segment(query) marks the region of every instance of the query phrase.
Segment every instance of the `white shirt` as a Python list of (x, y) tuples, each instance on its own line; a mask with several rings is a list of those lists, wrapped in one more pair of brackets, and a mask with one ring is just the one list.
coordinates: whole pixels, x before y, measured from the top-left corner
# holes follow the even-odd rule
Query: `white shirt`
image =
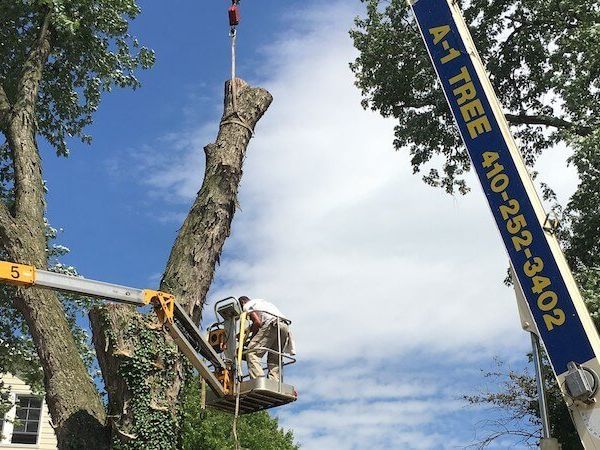
[[(262, 299), (252, 299), (244, 304), (243, 309), (244, 311), (249, 312), (255, 311), (260, 314), (263, 325), (267, 325), (277, 318), (273, 316), (279, 316), (280, 318), (288, 320), (274, 304)], [(285, 340), (282, 346), (282, 352), (294, 355), (296, 354), (294, 339), (289, 331)]]
[(252, 299), (244, 304), (243, 309), (244, 311), (249, 312), (255, 311), (259, 313), (262, 321), (264, 326), (277, 318), (275, 316), (288, 320), (283, 314), (276, 306), (269, 302), (265, 300), (261, 299)]

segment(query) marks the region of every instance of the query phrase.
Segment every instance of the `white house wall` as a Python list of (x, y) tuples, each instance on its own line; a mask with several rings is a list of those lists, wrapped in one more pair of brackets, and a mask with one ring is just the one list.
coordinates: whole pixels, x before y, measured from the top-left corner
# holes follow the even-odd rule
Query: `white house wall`
[[(3, 432), (4, 439), (0, 441), (0, 450), (30, 449), (53, 450), (57, 450), (57, 442), (55, 434), (50, 422), (50, 416), (44, 399), (43, 398), (40, 422), (40, 431), (38, 440), (38, 444), (10, 444), (10, 436), (7, 432)], [(20, 379), (12, 374), (5, 374), (0, 376), (0, 380), (4, 382), (6, 385), (11, 387), (11, 392), (13, 403), (15, 399), (15, 395), (32, 395), (31, 388)], [(14, 418), (15, 410), (15, 406), (7, 415), (9, 419)], [(12, 424), (6, 424), (5, 427), (12, 433)]]

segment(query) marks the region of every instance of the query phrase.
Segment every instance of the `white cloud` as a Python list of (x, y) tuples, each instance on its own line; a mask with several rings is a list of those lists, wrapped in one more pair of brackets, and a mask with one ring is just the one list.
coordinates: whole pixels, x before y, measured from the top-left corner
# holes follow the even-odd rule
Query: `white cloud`
[[(449, 415), (463, 412), (464, 403), (456, 398), (456, 385), (449, 389), (446, 385), (452, 382), (425, 368), (414, 369), (419, 362), (411, 362), (403, 371), (397, 361), (383, 363), (363, 358), (336, 366), (319, 364), (305, 365), (304, 370), (294, 380), (308, 392), (300, 391), (300, 400), (304, 406), (295, 408), (280, 408), (278, 414), (283, 423), (292, 427), (303, 448), (341, 448), (345, 449), (380, 448), (447, 448), (464, 445), (465, 440), (455, 436), (451, 437), (439, 430), (444, 430), (443, 421)], [(441, 425), (437, 427), (438, 432), (430, 432), (431, 425), (437, 423)]]
[[(171, 133), (164, 136), (157, 142), (151, 145), (147, 144), (139, 148), (128, 149), (124, 151), (121, 157), (114, 157), (105, 162), (106, 169), (109, 176), (118, 179), (133, 179), (148, 187), (147, 195), (152, 198), (160, 200), (172, 205), (188, 204), (199, 188), (204, 172), (204, 156), (203, 147), (213, 139), (214, 130), (218, 128), (218, 122), (204, 124), (197, 129), (187, 130), (185, 134)], [(187, 212), (181, 211), (176, 216), (178, 223), (182, 222)], [(157, 220), (165, 221), (176, 220), (172, 217), (155, 216)]]
[[(539, 182), (544, 182), (552, 188), (557, 195), (557, 199), (560, 204), (564, 206), (568, 201), (570, 197), (576, 190), (579, 180), (576, 169), (573, 165), (567, 165), (567, 160), (573, 154), (572, 149), (568, 148), (564, 143), (559, 143), (558, 145), (542, 154), (537, 161), (535, 169), (539, 172), (536, 182), (536, 186), (540, 186)], [(552, 205), (546, 205), (548, 209)]]
[[(293, 428), (305, 448), (387, 448), (443, 448), (464, 445), (468, 427), (450, 435), (432, 432), (427, 428), (449, 414), (466, 414), (456, 397), (478, 379), (475, 369), (494, 354), (520, 359), (528, 347), (528, 337), (520, 329), (513, 292), (502, 284), (508, 260), (475, 177), (468, 178), (474, 193), (457, 199), (428, 187), (412, 174), (407, 155), (392, 151), (393, 123), (363, 109), (347, 63), (356, 57), (347, 33), (357, 9), (340, 1), (328, 5), (314, 4), (290, 20), (291, 29), (265, 51), (259, 82), (274, 94), (274, 103), (257, 128), (255, 139), (250, 144), (241, 190), (241, 204), (210, 299), (243, 294), (273, 300), (293, 321), (300, 362), (288, 377), (302, 394), (296, 406), (278, 411), (284, 425)], [(217, 124), (209, 124), (190, 134), (169, 137), (178, 152), (169, 152), (169, 162), (149, 183), (189, 201), (199, 188), (203, 162), (202, 147), (213, 137)], [(562, 179), (560, 189), (566, 192), (574, 185), (572, 173)], [(554, 170), (564, 167), (546, 162)], [(146, 158), (153, 166), (155, 157)]]
[[(370, 448), (389, 448), (389, 441), (396, 443), (393, 448), (440, 448), (447, 438), (439, 435), (427, 436), (425, 432), (414, 431), (417, 427), (429, 424), (447, 410), (456, 410), (458, 401), (446, 402), (435, 399), (427, 400), (411, 400), (403, 402), (394, 401), (358, 402), (335, 404), (326, 409), (315, 408), (302, 411), (290, 418), (298, 435), (312, 435), (311, 448), (365, 448), (365, 443), (370, 443)], [(328, 446), (323, 444), (329, 442)]]

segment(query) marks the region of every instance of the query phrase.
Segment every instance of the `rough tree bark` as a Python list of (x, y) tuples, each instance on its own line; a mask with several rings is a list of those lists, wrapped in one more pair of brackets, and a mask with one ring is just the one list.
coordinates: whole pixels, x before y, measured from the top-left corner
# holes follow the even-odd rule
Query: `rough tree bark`
[[(0, 129), (5, 136), (12, 155), (15, 178), (15, 204), (12, 211), (0, 202), (0, 234), (2, 247), (13, 260), (45, 268), (47, 264), (47, 247), (44, 217), (45, 206), (41, 162), (36, 142), (36, 121), (35, 108), (39, 85), (43, 72), (43, 68), (51, 52), (50, 11), (40, 26), (38, 37), (29, 54), (19, 80), (15, 97), (12, 102), (0, 87)], [(84, 448), (88, 441), (96, 444), (91, 448), (106, 449), (105, 412), (96, 389), (79, 354), (60, 302), (54, 293), (35, 289), (17, 289), (13, 301), (15, 306), (23, 316), (30, 330), (43, 369), (47, 403), (61, 448)]]
[[(178, 436), (177, 415), (177, 397), (183, 381), (183, 370), (172, 341), (157, 325), (153, 315), (143, 316), (130, 307), (112, 305), (93, 310), (90, 315), (95, 346), (109, 398), (109, 411), (115, 438), (131, 448), (172, 448)], [(244, 81), (237, 79), (237, 111), (235, 111), (229, 81), (225, 87), (224, 111), (216, 142), (205, 146), (206, 164), (203, 184), (173, 246), (161, 284), (160, 289), (175, 295), (199, 324), (202, 308), (224, 243), (230, 232), (230, 228), (237, 202), (237, 193), (242, 174), (242, 167), (251, 133), (243, 124), (253, 128), (271, 104), (272, 97), (266, 90), (248, 86)]]

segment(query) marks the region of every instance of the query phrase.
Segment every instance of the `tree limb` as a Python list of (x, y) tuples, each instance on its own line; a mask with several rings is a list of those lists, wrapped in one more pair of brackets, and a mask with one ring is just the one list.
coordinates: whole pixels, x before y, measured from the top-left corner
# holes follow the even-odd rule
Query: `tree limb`
[(10, 102), (2, 85), (0, 85), (0, 129), (4, 130), (6, 128), (7, 118), (11, 108)]
[(23, 66), (23, 72), (18, 83), (17, 93), (8, 128), (7, 138), (12, 151), (15, 177), (16, 217), (27, 217), (29, 222), (43, 223), (44, 199), (43, 185), (40, 160), (35, 139), (36, 128), (35, 109), (40, 82), (42, 78), (44, 66), (51, 52), (50, 35), (50, 24), (51, 12), (47, 9), (38, 36)]
[(37, 39), (33, 45), (25, 62), (23, 72), (19, 80), (17, 90), (17, 94), (15, 102), (15, 114), (26, 112), (32, 115), (35, 109), (35, 105), (38, 91), (43, 72), (43, 68), (49, 56), (51, 50), (50, 39), (50, 26), (51, 12), (47, 9), (44, 16)]
[[(109, 448), (108, 433), (105, 427), (105, 411), (97, 390), (80, 356), (61, 303), (55, 292), (18, 288), (12, 299), (15, 307), (23, 316), (27, 324), (44, 371), (44, 385), (48, 407), (55, 425), (59, 449), (73, 448), (104, 449)], [(44, 67), (51, 52), (50, 31), (51, 11), (45, 8), (38, 34), (23, 65), (11, 111), (3, 128), (11, 154), (14, 171), (15, 209), (13, 220), (8, 209), (0, 207), (0, 237), (7, 238), (2, 243), (16, 261), (42, 268), (46, 267), (48, 259), (44, 219), (45, 197), (40, 157), (36, 141), (36, 104)], [(8, 236), (9, 229), (14, 229), (12, 236)]]
[[(7, 206), (2, 202), (0, 202), (0, 238), (4, 246), (13, 239), (14, 233), (15, 222)], [(7, 122), (6, 118), (10, 112), (11, 106), (10, 102), (2, 85), (0, 85), (0, 130), (4, 130)]]
[(552, 116), (542, 115), (531, 115), (521, 114), (517, 115), (511, 114), (505, 114), (506, 119), (512, 124), (542, 125), (554, 127), (560, 129), (568, 129), (578, 135), (584, 137), (590, 135), (593, 130), (591, 127), (583, 126)]
[(212, 282), (215, 267), (218, 263), (223, 245), (230, 232), (230, 227), (236, 207), (238, 186), (242, 175), (242, 166), (251, 134), (247, 126), (252, 129), (266, 111), (272, 101), (272, 96), (264, 89), (250, 87), (243, 80), (237, 79), (237, 112), (241, 121), (236, 117), (229, 83), (225, 87), (225, 108), (216, 142), (205, 147), (206, 161), (205, 175), (202, 186), (173, 246), (161, 285), (161, 289), (173, 293), (193, 318), (199, 324), (204, 299)]

